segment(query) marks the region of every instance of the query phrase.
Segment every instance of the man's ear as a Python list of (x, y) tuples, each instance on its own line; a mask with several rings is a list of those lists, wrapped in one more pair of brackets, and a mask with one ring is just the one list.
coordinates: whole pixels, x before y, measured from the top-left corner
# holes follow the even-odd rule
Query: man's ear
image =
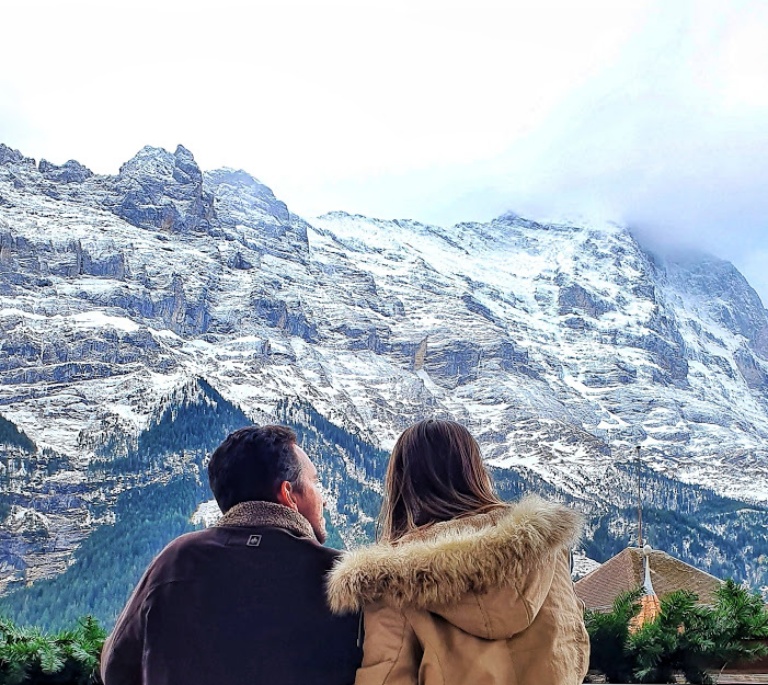
[(277, 502), (294, 510), (298, 511), (298, 505), (294, 497), (292, 484), (287, 481), (283, 481), (280, 485), (276, 494)]

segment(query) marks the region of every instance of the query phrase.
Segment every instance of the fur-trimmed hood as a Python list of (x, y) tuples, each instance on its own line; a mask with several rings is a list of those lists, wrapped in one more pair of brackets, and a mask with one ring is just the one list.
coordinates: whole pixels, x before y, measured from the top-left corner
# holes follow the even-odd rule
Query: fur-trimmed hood
[(546, 575), (558, 552), (563, 553), (575, 544), (581, 532), (582, 518), (580, 514), (560, 505), (549, 503), (536, 496), (528, 496), (520, 502), (491, 512), (440, 523), (411, 535), (393, 544), (381, 543), (346, 554), (336, 565), (329, 577), (328, 596), (331, 609), (337, 613), (357, 611), (368, 605), (380, 603), (402, 609), (428, 610), (442, 615), (455, 624), (458, 605), (464, 605), (469, 594), (475, 607), (484, 596), (496, 602), (498, 593), (521, 595), (530, 587), (539, 592), (538, 583), (530, 581), (531, 576)]

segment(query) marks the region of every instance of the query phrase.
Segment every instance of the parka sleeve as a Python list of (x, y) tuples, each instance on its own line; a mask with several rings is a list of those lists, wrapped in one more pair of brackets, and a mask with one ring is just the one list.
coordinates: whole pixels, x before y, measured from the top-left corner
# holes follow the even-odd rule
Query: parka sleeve
[(404, 613), (396, 609), (381, 605), (365, 608), (365, 636), (362, 665), (357, 671), (355, 685), (417, 685), (422, 653), (421, 648), (414, 632)]

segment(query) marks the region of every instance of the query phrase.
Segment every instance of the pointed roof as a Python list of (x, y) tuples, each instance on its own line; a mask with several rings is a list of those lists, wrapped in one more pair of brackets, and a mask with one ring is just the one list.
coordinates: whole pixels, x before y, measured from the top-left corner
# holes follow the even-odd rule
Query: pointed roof
[[(616, 597), (623, 592), (633, 590), (644, 585), (645, 577), (642, 549), (630, 546), (575, 583), (576, 594), (584, 601), (588, 610), (609, 611)], [(715, 577), (659, 550), (650, 550), (650, 577), (655, 594), (661, 598), (677, 590), (689, 590), (698, 595), (700, 604), (715, 604), (714, 592), (721, 586), (722, 581)]]
[(629, 625), (629, 632), (634, 633), (647, 622), (653, 621), (659, 614), (661, 610), (660, 601), (656, 594), (646, 594), (641, 597), (639, 601), (640, 607), (639, 613), (631, 619)]
[(655, 596), (656, 594), (653, 586), (651, 574), (650, 559), (653, 550), (650, 545), (646, 545), (643, 547), (644, 569), (644, 582), (643, 584), (645, 595), (650, 595)]
[(644, 593), (640, 598), (640, 608), (638, 613), (630, 620), (629, 630), (632, 634), (637, 631), (647, 622), (653, 621), (659, 614), (661, 610), (660, 600), (656, 594), (652, 583), (650, 557), (653, 550), (649, 545), (645, 545), (642, 550), (644, 563), (644, 580), (643, 587)]

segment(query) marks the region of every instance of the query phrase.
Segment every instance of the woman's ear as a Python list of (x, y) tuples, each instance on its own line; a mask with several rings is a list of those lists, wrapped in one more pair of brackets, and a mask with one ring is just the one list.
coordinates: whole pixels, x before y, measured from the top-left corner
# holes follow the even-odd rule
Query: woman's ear
[(276, 495), (278, 503), (297, 511), (298, 511), (298, 505), (294, 497), (293, 490), (291, 483), (287, 481), (283, 481), (279, 487)]

